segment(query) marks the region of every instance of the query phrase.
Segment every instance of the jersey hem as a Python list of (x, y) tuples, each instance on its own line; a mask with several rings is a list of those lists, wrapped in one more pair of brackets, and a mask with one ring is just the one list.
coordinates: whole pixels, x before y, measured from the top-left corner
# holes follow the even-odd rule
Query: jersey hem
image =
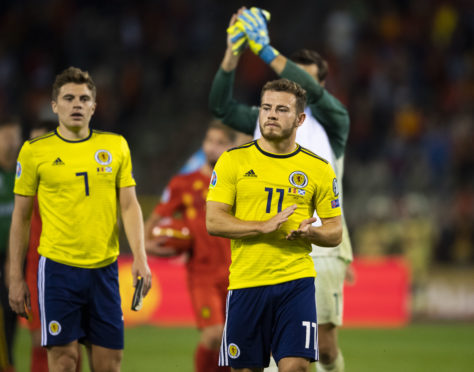
[(98, 263), (87, 265), (80, 265), (82, 264), (68, 262), (64, 260), (58, 259), (57, 258), (46, 255), (44, 255), (40, 253), (40, 255), (50, 260), (60, 264), (79, 268), (90, 269), (97, 269), (102, 268), (111, 264), (115, 262), (116, 261), (118, 256), (115, 256), (103, 261), (101, 261)]
[(279, 280), (271, 281), (270, 282), (266, 281), (257, 283), (254, 282), (250, 283), (244, 283), (240, 285), (229, 285), (228, 290), (244, 289), (247, 288), (259, 287), (275, 285), (292, 281), (307, 278), (315, 278), (317, 274), (313, 274), (309, 275), (310, 274), (296, 277), (290, 277)]

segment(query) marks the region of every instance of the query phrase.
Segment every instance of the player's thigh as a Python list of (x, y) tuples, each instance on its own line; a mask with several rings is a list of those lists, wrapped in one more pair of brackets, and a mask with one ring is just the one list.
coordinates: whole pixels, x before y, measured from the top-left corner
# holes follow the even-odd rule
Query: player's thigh
[(272, 323), (271, 286), (259, 287), (230, 290), (227, 299), (227, 315), (220, 353), (219, 365), (224, 366), (230, 366), (236, 370), (247, 368), (260, 368), (268, 366), (269, 362), (271, 345)]
[(317, 349), (317, 341), (318, 333), (316, 319), (316, 312), (314, 278), (310, 277), (291, 281), (274, 286), (275, 288), (277, 308), (274, 312), (275, 320), (273, 325), (274, 331), (272, 341), (272, 353), (277, 363), (284, 357), (299, 357), (314, 361), (318, 358)]
[(31, 308), (27, 325), (28, 329), (32, 332), (39, 331), (41, 327), (39, 308), (38, 301), (38, 280), (37, 282), (38, 274), (38, 266), (39, 256), (29, 254), (27, 262), (25, 272), (25, 279), (30, 292), (30, 298)]
[(93, 274), (93, 285), (90, 291), (90, 297), (86, 322), (87, 326), (87, 339), (92, 345), (96, 345), (105, 348), (118, 350), (123, 349), (124, 343), (124, 330), (123, 315), (121, 307), (121, 302), (118, 277), (118, 265), (116, 260), (114, 263), (99, 269), (94, 269)]
[(347, 263), (336, 257), (313, 257), (317, 276), (315, 280), (316, 292), (316, 300), (318, 320), (318, 324), (324, 324), (331, 323), (337, 326), (342, 325), (343, 309), (343, 287)]
[(223, 325), (225, 321), (225, 306), (227, 291), (223, 290), (219, 283), (210, 280), (206, 281), (190, 281), (188, 284), (190, 295), (194, 311), (198, 328), (201, 329), (212, 326), (221, 324)]
[(73, 341), (81, 339), (85, 336), (85, 331), (82, 326), (82, 322), (84, 309), (87, 304), (88, 285), (90, 272), (88, 270), (61, 264), (48, 259), (42, 256), (39, 263), (38, 278), (38, 294), (41, 322), (41, 346), (55, 346), (66, 345)]

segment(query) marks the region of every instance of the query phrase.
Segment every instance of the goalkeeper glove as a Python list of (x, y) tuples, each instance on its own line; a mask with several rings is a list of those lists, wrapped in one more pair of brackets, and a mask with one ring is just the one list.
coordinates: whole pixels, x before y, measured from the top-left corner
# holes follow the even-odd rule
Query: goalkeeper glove
[(245, 33), (245, 30), (241, 22), (236, 21), (234, 24), (227, 28), (228, 37), (232, 46), (232, 50), (234, 55), (240, 55), (245, 48), (248, 44), (247, 37)]
[(242, 14), (238, 16), (239, 21), (235, 23), (241, 22), (247, 36), (249, 45), (253, 52), (261, 57), (264, 62), (268, 64), (272, 62), (279, 54), (279, 52), (269, 45), (270, 40), (268, 35), (267, 22), (270, 18), (270, 14), (268, 11), (253, 7), (250, 10), (246, 9)]

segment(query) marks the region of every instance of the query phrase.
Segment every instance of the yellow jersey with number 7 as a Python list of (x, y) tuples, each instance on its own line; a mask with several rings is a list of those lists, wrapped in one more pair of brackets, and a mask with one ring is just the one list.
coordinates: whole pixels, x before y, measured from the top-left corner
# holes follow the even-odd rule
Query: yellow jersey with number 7
[(77, 141), (66, 140), (57, 130), (25, 142), (18, 157), (16, 179), (14, 189), (15, 194), (27, 196), (37, 195), (42, 223), (42, 231), (38, 250), (39, 254), (59, 263), (84, 268), (96, 268), (105, 266), (115, 261), (119, 253), (117, 217), (117, 194), (118, 188), (135, 186), (128, 144), (122, 136), (113, 133), (91, 130), (87, 138)]

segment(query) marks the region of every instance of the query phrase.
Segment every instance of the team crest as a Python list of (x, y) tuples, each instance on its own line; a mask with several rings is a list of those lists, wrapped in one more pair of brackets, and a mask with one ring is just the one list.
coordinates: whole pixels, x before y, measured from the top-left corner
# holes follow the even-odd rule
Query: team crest
[(49, 331), (50, 334), (54, 336), (58, 335), (61, 331), (61, 325), (56, 321), (54, 320), (50, 322), (48, 327)]
[(213, 188), (216, 186), (217, 180), (217, 175), (215, 171), (216, 170), (213, 170), (210, 182), (210, 187)]
[(308, 182), (308, 178), (305, 173), (304, 173), (300, 171), (295, 171), (290, 174), (289, 179), (290, 182), (293, 186), (301, 188), (307, 186)]
[(235, 359), (239, 357), (240, 355), (240, 350), (238, 346), (236, 344), (232, 343), (228, 346), (228, 354), (230, 358)]
[(19, 178), (20, 177), (22, 172), (22, 168), (21, 163), (17, 161), (16, 174), (16, 178)]
[(104, 166), (109, 165), (112, 161), (112, 157), (111, 153), (107, 150), (105, 150), (101, 149), (103, 150), (98, 150), (95, 154), (95, 159), (99, 164)]
[(338, 196), (339, 194), (338, 183), (336, 178), (334, 178), (333, 181), (333, 190), (334, 196)]

